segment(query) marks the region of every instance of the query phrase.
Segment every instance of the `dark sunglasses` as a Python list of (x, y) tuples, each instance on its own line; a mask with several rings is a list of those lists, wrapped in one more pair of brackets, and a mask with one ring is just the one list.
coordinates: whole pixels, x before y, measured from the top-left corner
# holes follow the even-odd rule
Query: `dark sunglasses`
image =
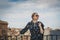
[(36, 17), (39, 17), (39, 15), (36, 15)]

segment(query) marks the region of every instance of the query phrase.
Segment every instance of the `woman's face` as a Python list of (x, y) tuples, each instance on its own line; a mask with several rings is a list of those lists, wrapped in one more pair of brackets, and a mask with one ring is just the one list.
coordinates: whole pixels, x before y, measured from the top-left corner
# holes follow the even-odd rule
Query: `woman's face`
[(38, 20), (39, 17), (40, 16), (35, 14), (33, 17), (33, 20)]

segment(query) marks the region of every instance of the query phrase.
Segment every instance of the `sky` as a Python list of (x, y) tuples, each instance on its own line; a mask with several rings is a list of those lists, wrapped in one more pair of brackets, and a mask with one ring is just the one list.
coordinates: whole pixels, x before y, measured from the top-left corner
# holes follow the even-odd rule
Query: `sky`
[(19, 28), (24, 28), (28, 22), (30, 22), (32, 20), (31, 17), (32, 13), (35, 12), (39, 14), (39, 21), (40, 21), (45, 25), (45, 29), (47, 27), (56, 28), (60, 28), (60, 0), (0, 0), (0, 20), (7, 21), (8, 23), (8, 27), (14, 28), (12, 27)]

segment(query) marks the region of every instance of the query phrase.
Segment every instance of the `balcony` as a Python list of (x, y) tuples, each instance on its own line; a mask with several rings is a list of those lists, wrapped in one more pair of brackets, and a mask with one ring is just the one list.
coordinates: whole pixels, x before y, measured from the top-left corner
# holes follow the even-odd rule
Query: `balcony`
[[(19, 35), (17, 36), (0, 36), (0, 40), (30, 40), (30, 35)], [(43, 40), (60, 40), (60, 35), (44, 35), (44, 36)]]

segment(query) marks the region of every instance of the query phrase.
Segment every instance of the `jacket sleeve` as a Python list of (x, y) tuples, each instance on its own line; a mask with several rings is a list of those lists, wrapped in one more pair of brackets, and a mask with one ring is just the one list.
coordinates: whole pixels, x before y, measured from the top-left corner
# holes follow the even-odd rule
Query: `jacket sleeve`
[(29, 23), (24, 27), (26, 28), (23, 28), (20, 32), (20, 34), (24, 34), (29, 28)]
[(41, 24), (43, 31), (44, 29), (44, 25), (45, 24), (41, 23), (42, 25)]

